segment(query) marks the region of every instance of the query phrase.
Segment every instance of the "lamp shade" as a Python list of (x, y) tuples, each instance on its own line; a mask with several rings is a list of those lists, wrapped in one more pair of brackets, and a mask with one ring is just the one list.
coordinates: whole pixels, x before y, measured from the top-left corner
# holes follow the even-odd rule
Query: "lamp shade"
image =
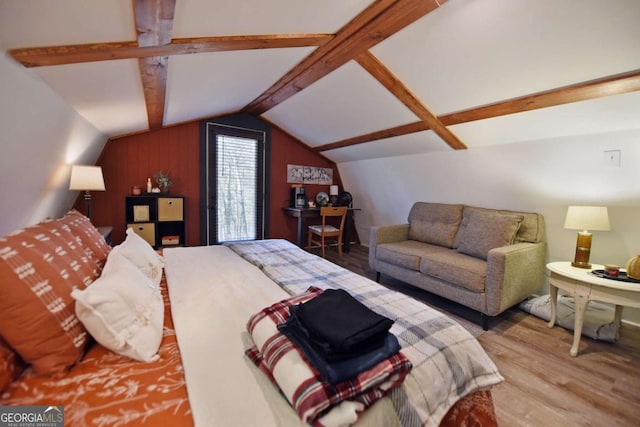
[(101, 166), (87, 166), (73, 165), (71, 171), (71, 175), (69, 187), (70, 190), (74, 190), (105, 191), (105, 186)]
[(338, 185), (330, 185), (330, 192), (329, 194), (333, 196), (337, 196), (339, 193), (339, 189)]
[(610, 226), (607, 207), (585, 206), (569, 206), (567, 212), (564, 227), (566, 229), (583, 230), (606, 231), (610, 230)]

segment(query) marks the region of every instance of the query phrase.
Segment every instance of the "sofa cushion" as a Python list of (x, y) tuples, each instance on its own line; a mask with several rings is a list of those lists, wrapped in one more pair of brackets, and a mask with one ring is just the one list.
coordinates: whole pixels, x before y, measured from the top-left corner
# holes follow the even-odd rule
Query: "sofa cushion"
[(435, 252), (446, 252), (451, 250), (441, 246), (433, 245), (412, 240), (380, 244), (376, 246), (376, 259), (383, 261), (402, 267), (417, 271), (420, 271), (420, 260), (423, 255)]
[(481, 259), (462, 254), (454, 250), (450, 249), (448, 250), (429, 253), (422, 257), (420, 267), (420, 272), (427, 275), (449, 282), (461, 287), (477, 292), (484, 292), (487, 273), (487, 262)]
[(481, 212), (523, 216), (523, 220), (513, 242), (529, 242), (534, 243), (544, 241), (545, 237), (544, 235), (545, 231), (544, 220), (543, 216), (537, 213), (512, 211), (508, 210), (501, 210), (469, 206), (464, 206), (463, 217), (459, 229), (455, 238), (453, 247), (458, 248), (460, 236), (468, 221), (469, 215), (474, 212)]
[(517, 232), (523, 219), (523, 215), (501, 214), (496, 212), (477, 210), (467, 210), (465, 214), (464, 226), (461, 230), (459, 237), (458, 252), (479, 258), (486, 259), (488, 253), (491, 249), (508, 245), (513, 244)]
[(408, 235), (410, 239), (451, 248), (462, 218), (463, 212), (463, 205), (444, 204), (417, 202), (413, 206), (409, 214), (409, 218), (410, 227)]

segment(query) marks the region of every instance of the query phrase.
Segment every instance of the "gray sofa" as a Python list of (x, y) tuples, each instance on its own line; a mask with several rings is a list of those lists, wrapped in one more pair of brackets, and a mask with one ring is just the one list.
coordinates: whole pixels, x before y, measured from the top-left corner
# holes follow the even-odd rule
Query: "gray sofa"
[(406, 224), (374, 227), (370, 231), (369, 264), (376, 273), (376, 280), (380, 281), (380, 275), (384, 274), (443, 297), (457, 302), (480, 312), (484, 329), (488, 328), (489, 317), (497, 315), (541, 289), (545, 276), (546, 251), (544, 219), (541, 214), (488, 209), (463, 205), (418, 202), (413, 205)]

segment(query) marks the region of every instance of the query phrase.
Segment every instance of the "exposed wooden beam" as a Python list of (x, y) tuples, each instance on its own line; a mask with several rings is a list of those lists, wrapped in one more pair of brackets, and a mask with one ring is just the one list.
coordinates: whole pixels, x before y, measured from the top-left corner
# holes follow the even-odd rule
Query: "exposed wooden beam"
[[(640, 69), (625, 73), (618, 74), (563, 87), (489, 104), (439, 116), (439, 120), (446, 126), (454, 125), (468, 122), (565, 104), (632, 92), (640, 90)], [(356, 145), (381, 139), (414, 133), (431, 129), (424, 121), (418, 121), (410, 124), (399, 126), (314, 147), (314, 151), (319, 152)]]
[(393, 34), (424, 16), (446, 2), (446, 0), (380, 0), (375, 2), (347, 24), (337, 33), (335, 38), (311, 54), (273, 85), (244, 108), (245, 111), (257, 116), (267, 111), (320, 79)]
[(453, 149), (467, 149), (466, 145), (436, 117), (434, 113), (425, 105), (381, 62), (374, 55), (369, 52), (365, 52), (357, 57), (356, 61), (398, 99), (427, 125)]
[(139, 47), (137, 42), (120, 42), (28, 48), (16, 49), (9, 51), (10, 55), (25, 67), (36, 67), (124, 59), (135, 59), (162, 56), (168, 56), (211, 52), (313, 46), (321, 46), (333, 38), (333, 34), (289, 34), (283, 35), (221, 36), (217, 37), (173, 39), (170, 45)]
[(253, 114), (258, 115), (265, 111), (263, 108), (278, 92), (287, 87), (293, 86), (293, 81), (302, 73), (350, 37), (351, 37), (382, 12), (398, 0), (377, 0), (345, 25), (335, 36), (332, 40), (314, 51), (264, 92), (244, 108), (244, 110)]
[(447, 125), (452, 125), (500, 116), (570, 103), (594, 99), (607, 96), (627, 93), (640, 90), (640, 69), (629, 72), (605, 77), (524, 96), (448, 114), (441, 116), (441, 121)]
[(311, 34), (284, 34), (262, 35), (223, 36), (213, 37), (188, 38), (174, 39), (172, 42), (172, 48), (180, 54), (226, 51), (259, 49), (278, 48), (322, 46), (334, 38), (334, 34), (327, 34), (313, 33)]
[(416, 122), (366, 134), (314, 147), (313, 150), (318, 153), (330, 150), (347, 147), (360, 144), (384, 139), (399, 136), (410, 134), (431, 129), (422, 121)]
[(150, 58), (142, 58), (138, 59), (147, 112), (149, 129), (158, 129), (162, 127), (164, 122), (165, 101), (168, 63), (168, 57), (152, 57)]
[[(138, 36), (138, 46), (143, 47), (151, 47), (167, 45), (171, 42), (175, 5), (175, 0), (135, 0), (134, 5), (136, 28)], [(168, 56), (157, 56), (138, 59), (147, 110), (149, 129), (157, 129), (162, 127), (164, 118), (168, 61)]]

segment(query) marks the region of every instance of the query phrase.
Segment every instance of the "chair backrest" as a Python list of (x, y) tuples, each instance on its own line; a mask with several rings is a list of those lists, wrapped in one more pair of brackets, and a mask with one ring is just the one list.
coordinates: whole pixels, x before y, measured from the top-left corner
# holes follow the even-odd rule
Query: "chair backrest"
[(326, 218), (329, 217), (341, 217), (340, 226), (339, 228), (341, 232), (344, 227), (345, 220), (347, 212), (347, 206), (338, 207), (334, 207), (330, 206), (331, 207), (321, 207), (320, 212), (322, 219), (322, 224), (324, 229)]

